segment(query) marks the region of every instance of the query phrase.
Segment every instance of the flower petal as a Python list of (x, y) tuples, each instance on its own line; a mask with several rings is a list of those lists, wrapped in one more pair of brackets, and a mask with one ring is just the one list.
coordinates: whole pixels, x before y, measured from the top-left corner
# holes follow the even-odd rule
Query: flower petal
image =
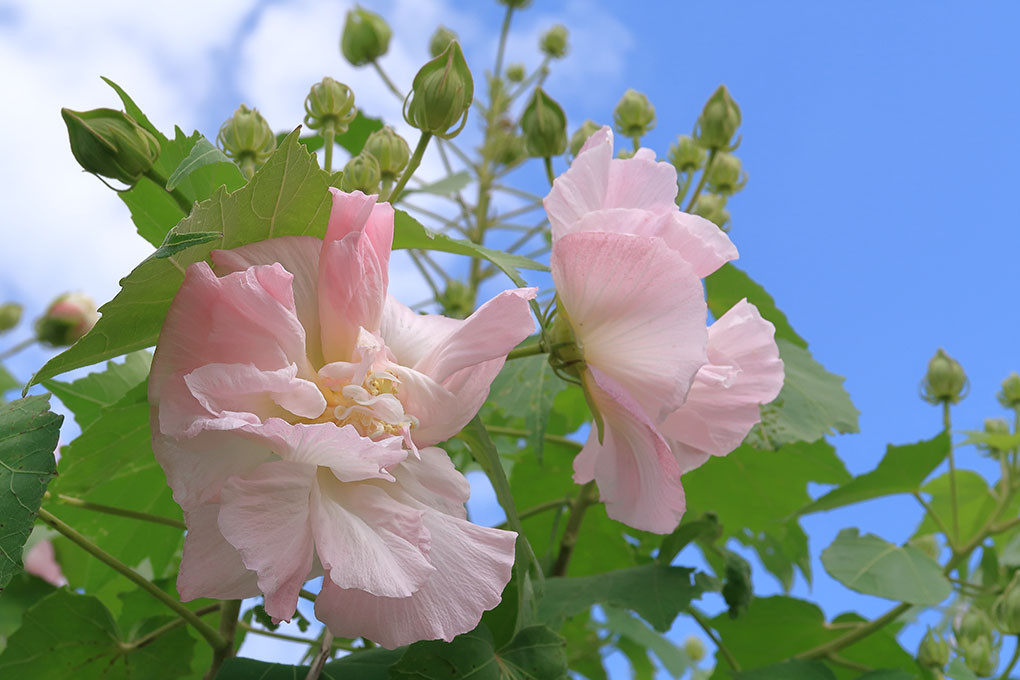
[(410, 498), (426, 507), (431, 508), (460, 519), (467, 519), (465, 504), (470, 495), (470, 485), (465, 477), (456, 468), (446, 451), (437, 447), (420, 448), (420, 458), (408, 457), (405, 463), (393, 470), (401, 492), (406, 493)]
[(185, 537), (182, 559), (177, 581), (177, 588), (183, 602), (203, 597), (227, 600), (252, 597), (260, 594), (256, 573), (246, 568), (239, 553), (221, 534), (217, 522), (220, 504), (204, 504), (185, 514), (188, 530)]
[(40, 540), (24, 553), (22, 559), (24, 571), (40, 578), (56, 587), (67, 585), (67, 580), (64, 575), (59, 564), (56, 560), (54, 547), (50, 540)]
[(613, 136), (608, 127), (604, 127), (589, 138), (568, 169), (553, 181), (553, 185), (543, 204), (549, 218), (554, 242), (570, 231), (576, 221), (589, 212), (605, 208), (605, 198), (609, 182), (609, 167), (613, 151)]
[(393, 354), (398, 364), (409, 367), (416, 366), (462, 324), (462, 320), (431, 314), (418, 314), (391, 296), (388, 296), (384, 306), (379, 333), (384, 340), (387, 347)]

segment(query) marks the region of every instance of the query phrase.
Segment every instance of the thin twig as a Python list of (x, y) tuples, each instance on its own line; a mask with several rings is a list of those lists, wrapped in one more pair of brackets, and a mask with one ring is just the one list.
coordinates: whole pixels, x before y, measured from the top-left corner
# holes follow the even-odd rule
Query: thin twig
[(741, 667), (734, 656), (722, 642), (709, 625), (703, 614), (692, 606), (688, 606), (688, 611), (692, 617), (716, 646), (722, 656), (733, 671), (740, 671)]

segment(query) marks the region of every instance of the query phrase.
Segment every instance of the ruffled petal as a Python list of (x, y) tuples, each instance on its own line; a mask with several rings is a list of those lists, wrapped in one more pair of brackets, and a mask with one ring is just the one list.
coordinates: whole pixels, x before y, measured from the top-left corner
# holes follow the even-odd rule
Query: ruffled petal
[(702, 284), (686, 261), (657, 238), (620, 234), (587, 232), (568, 234), (554, 244), (551, 266), (561, 310), (568, 318), (587, 363), (609, 375), (640, 403), (653, 419), (660, 419), (682, 403), (697, 371), (706, 361), (707, 330), (705, 324), (707, 311)]
[(461, 519), (467, 519), (465, 504), (470, 495), (470, 485), (466, 478), (457, 470), (446, 451), (437, 447), (420, 448), (420, 458), (409, 457), (405, 463), (393, 470), (401, 493), (424, 506)]
[(256, 573), (246, 568), (239, 553), (221, 534), (217, 522), (220, 504), (206, 504), (184, 513), (188, 528), (185, 539), (177, 586), (182, 601), (189, 601), (201, 597), (229, 600), (253, 597), (260, 594)]
[(597, 482), (602, 500), (610, 517), (635, 528), (656, 533), (669, 533), (677, 526), (686, 508), (685, 497), (680, 478), (680, 470), (666, 442), (635, 400), (613, 379), (590, 365), (584, 379), (585, 387), (597, 408), (604, 424), (603, 441), (599, 443), (597, 430), (593, 427), (586, 444), (574, 461), (575, 481), (582, 484), (593, 480)]
[(414, 367), (442, 344), (443, 340), (457, 329), (463, 321), (439, 315), (429, 314), (418, 314), (391, 296), (388, 296), (384, 306), (379, 332), (387, 347), (393, 354), (397, 363), (403, 366)]
[(608, 127), (603, 127), (589, 138), (568, 169), (554, 180), (552, 188), (543, 203), (550, 221), (552, 236), (554, 242), (571, 230), (573, 224), (585, 214), (606, 207), (604, 203), (609, 181), (609, 167), (613, 151), (613, 136)]

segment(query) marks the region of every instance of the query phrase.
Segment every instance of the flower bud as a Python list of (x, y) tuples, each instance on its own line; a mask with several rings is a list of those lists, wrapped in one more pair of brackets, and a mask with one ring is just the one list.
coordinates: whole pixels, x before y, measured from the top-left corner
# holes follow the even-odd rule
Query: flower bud
[(508, 81), (512, 83), (520, 83), (525, 79), (526, 73), (524, 65), (519, 63), (507, 65), (505, 71), (505, 75)]
[(343, 56), (354, 66), (362, 66), (372, 62), (387, 53), (392, 31), (383, 17), (358, 6), (347, 12), (340, 45)]
[(999, 649), (994, 646), (991, 636), (983, 636), (966, 643), (962, 647), (965, 665), (979, 677), (989, 677), (996, 671), (999, 661)]
[(590, 120), (586, 120), (573, 134), (570, 138), (569, 145), (569, 149), (572, 156), (576, 157), (587, 140), (596, 132), (601, 129), (599, 125)]
[(937, 560), (941, 552), (941, 548), (936, 534), (924, 534), (910, 539), (908, 542), (909, 545), (919, 550), (933, 560)]
[(133, 186), (141, 176), (150, 170), (160, 153), (160, 145), (155, 137), (124, 112), (103, 108), (80, 112), (62, 108), (61, 114), (67, 128), (72, 152), (75, 158), (86, 171)]
[(342, 134), (346, 132), (351, 121), (356, 117), (357, 113), (354, 94), (348, 86), (327, 76), (312, 86), (304, 102), (306, 114), (303, 121), (309, 129), (318, 130), (331, 123), (336, 134)]
[(6, 303), (0, 306), (0, 332), (9, 330), (15, 327), (20, 321), (23, 311), (23, 306), (17, 303)]
[(539, 44), (541, 52), (548, 57), (554, 59), (559, 59), (564, 57), (568, 51), (568, 32), (566, 27), (561, 24), (556, 24), (541, 36)]
[(374, 157), (363, 151), (349, 160), (344, 169), (341, 181), (341, 190), (348, 193), (355, 191), (360, 191), (366, 194), (378, 194), (381, 177), (381, 173), (379, 164)]
[(725, 209), (726, 201), (726, 197), (721, 195), (706, 193), (702, 193), (698, 197), (693, 209), (693, 213), (711, 221), (721, 228), (728, 224), (730, 219), (730, 213)]
[(37, 339), (42, 343), (55, 347), (61, 347), (73, 344), (92, 329), (99, 317), (94, 300), (82, 293), (77, 292), (60, 295), (49, 306), (43, 316), (37, 319), (35, 327)]
[(622, 135), (632, 139), (641, 137), (655, 126), (655, 109), (645, 95), (632, 89), (628, 89), (621, 98), (614, 109), (614, 122), (616, 130)]
[(724, 564), (724, 584), (722, 590), (722, 595), (729, 608), (728, 612), (730, 619), (735, 619), (747, 609), (753, 598), (753, 590), (750, 564), (736, 553), (727, 551)]
[(524, 147), (524, 140), (517, 132), (516, 123), (506, 118), (501, 118), (496, 121), (485, 140), (483, 150), (484, 157), (492, 159), (497, 164), (508, 166), (515, 165), (528, 157)]
[(968, 387), (968, 381), (961, 365), (940, 348), (929, 362), (927, 373), (921, 384), (921, 395), (924, 400), (934, 404), (946, 402), (953, 404), (958, 403), (966, 394)]
[(943, 636), (936, 633), (929, 627), (920, 644), (917, 655), (917, 661), (923, 667), (929, 669), (941, 669), (948, 663), (950, 654), (950, 646)]
[(623, 148), (618, 149), (616, 157), (624, 160), (632, 158), (636, 153), (632, 148)]
[(547, 157), (556, 156), (564, 152), (567, 144), (566, 117), (561, 107), (540, 88), (536, 88), (533, 95), (521, 117), (521, 124), (526, 150), (532, 157)]
[(741, 122), (741, 111), (730, 95), (725, 85), (720, 85), (710, 97), (698, 119), (696, 126), (696, 136), (700, 144), (705, 148), (718, 151), (735, 149), (735, 145), (731, 145), (731, 141)]
[(975, 607), (969, 607), (960, 618), (954, 630), (958, 645), (962, 646), (980, 638), (990, 637), (994, 631), (994, 626), (988, 615), (983, 611)]
[(532, 0), (499, 0), (500, 3), (508, 7), (516, 9), (522, 9), (526, 8), (531, 5)]
[(239, 162), (252, 161), (256, 164), (262, 164), (269, 158), (276, 146), (276, 139), (269, 125), (257, 109), (251, 109), (243, 104), (220, 127), (217, 137), (217, 141), (227, 156)]
[(668, 159), (678, 172), (689, 173), (701, 169), (704, 165), (707, 155), (704, 149), (691, 137), (687, 135), (680, 135), (670, 147), (668, 154)]
[(1017, 581), (1020, 576), (1020, 571), (1009, 583), (1004, 591), (992, 605), (992, 613), (996, 626), (1001, 633), (1005, 634), (1016, 635), (1020, 634), (1020, 585)]
[(429, 48), (430, 55), (434, 58), (443, 52), (451, 42), (458, 39), (457, 34), (446, 26), (440, 25), (433, 34), (430, 39)]
[(984, 420), (984, 432), (991, 434), (1010, 434), (1010, 427), (1007, 421), (1002, 418), (988, 418)]
[(456, 279), (450, 279), (445, 290), (441, 294), (437, 301), (441, 306), (444, 316), (460, 319), (466, 319), (474, 310), (474, 297), (469, 288), (462, 282)]
[(683, 649), (692, 662), (696, 663), (706, 657), (706, 649), (703, 641), (698, 636), (691, 634), (684, 640)]
[(719, 152), (714, 159), (710, 168), (707, 180), (711, 191), (728, 196), (742, 189), (746, 183), (746, 175), (742, 170), (740, 159), (727, 152)]
[(473, 80), (458, 41), (453, 40), (441, 54), (428, 62), (419, 70), (414, 79), (411, 92), (405, 101), (404, 118), (413, 127), (446, 139), (456, 136), (464, 126), (473, 100)]
[(1013, 371), (1003, 382), (1001, 390), (997, 396), (998, 400), (1003, 407), (1008, 408), (1020, 408), (1020, 375)]
[(410, 155), (410, 150), (407, 142), (389, 126), (385, 126), (370, 135), (366, 141), (362, 152), (371, 156), (377, 161), (382, 180), (395, 180), (407, 165)]

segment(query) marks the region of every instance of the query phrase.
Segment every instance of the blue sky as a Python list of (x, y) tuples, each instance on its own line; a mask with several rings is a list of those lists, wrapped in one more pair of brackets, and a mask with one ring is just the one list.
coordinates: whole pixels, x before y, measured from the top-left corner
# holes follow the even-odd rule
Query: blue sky
[[(677, 133), (688, 133), (705, 99), (719, 83), (726, 83), (743, 109), (741, 156), (750, 181), (729, 206), (741, 265), (771, 292), (819, 361), (847, 378), (847, 386), (861, 412), (861, 434), (836, 438), (838, 452), (854, 474), (872, 469), (887, 445), (933, 436), (940, 428), (939, 411), (916, 397), (927, 360), (940, 345), (962, 362), (971, 381), (971, 395), (953, 411), (957, 428), (978, 429), (984, 417), (1004, 415), (993, 396), (1004, 376), (1020, 367), (1020, 325), (1015, 308), (1020, 279), (1020, 221), (1015, 197), (1020, 153), (1020, 103), (1015, 76), (1020, 54), (1015, 34), (1020, 7), (1013, 3), (856, 2), (706, 3), (539, 0), (516, 21), (507, 61), (537, 63), (536, 35), (559, 20), (573, 28), (571, 57), (555, 66), (546, 89), (564, 105), (573, 128), (586, 118), (608, 123), (616, 99), (630, 86), (646, 93), (657, 108), (658, 125), (644, 142), (663, 154)], [(83, 109), (116, 103), (97, 77), (103, 73), (121, 82), (164, 130), (177, 123), (212, 136), (240, 101), (259, 106), (279, 129), (297, 124), (306, 88), (326, 72), (352, 83), (364, 111), (395, 119), (396, 106), (365, 71), (352, 72), (336, 52), (343, 10), (324, 1), (193, 3), (155, 17), (116, 1), (95, 3), (86, 16), (71, 3), (40, 6), (0, 0), (0, 61), (13, 66), (0, 76), (4, 91), (21, 94), (23, 105), (0, 115), (0, 151), (10, 160), (0, 174), (9, 212), (1, 227), (0, 296), (26, 301), (32, 316), (56, 293), (79, 286), (104, 301), (148, 248), (132, 239), (125, 209), (73, 165), (56, 112), (60, 105)], [(440, 20), (460, 32), (475, 72), (489, 66), (502, 9), (494, 1), (363, 2), (392, 19), (396, 47), (383, 63), (399, 81), (409, 82), (434, 27)], [(805, 519), (816, 556), (843, 526), (858, 526), (896, 542), (907, 539), (921, 516), (910, 499), (892, 499)], [(868, 616), (885, 610), (886, 602), (850, 593), (827, 577), (817, 560), (812, 595), (831, 615), (853, 607)], [(62, 183), (61, 200), (40, 201), (36, 175), (54, 171)], [(12, 366), (27, 376), (45, 356), (33, 350)], [(961, 465), (989, 472), (972, 450), (963, 450)], [(540, 174), (520, 178), (544, 194)], [(28, 124), (40, 132), (29, 144), (20, 132)], [(410, 275), (402, 284), (412, 292), (421, 285)], [(761, 575), (758, 585), (774, 591), (770, 577)], [(99, 263), (85, 262), (80, 253), (95, 253)], [(56, 236), (40, 244), (39, 228)]]

